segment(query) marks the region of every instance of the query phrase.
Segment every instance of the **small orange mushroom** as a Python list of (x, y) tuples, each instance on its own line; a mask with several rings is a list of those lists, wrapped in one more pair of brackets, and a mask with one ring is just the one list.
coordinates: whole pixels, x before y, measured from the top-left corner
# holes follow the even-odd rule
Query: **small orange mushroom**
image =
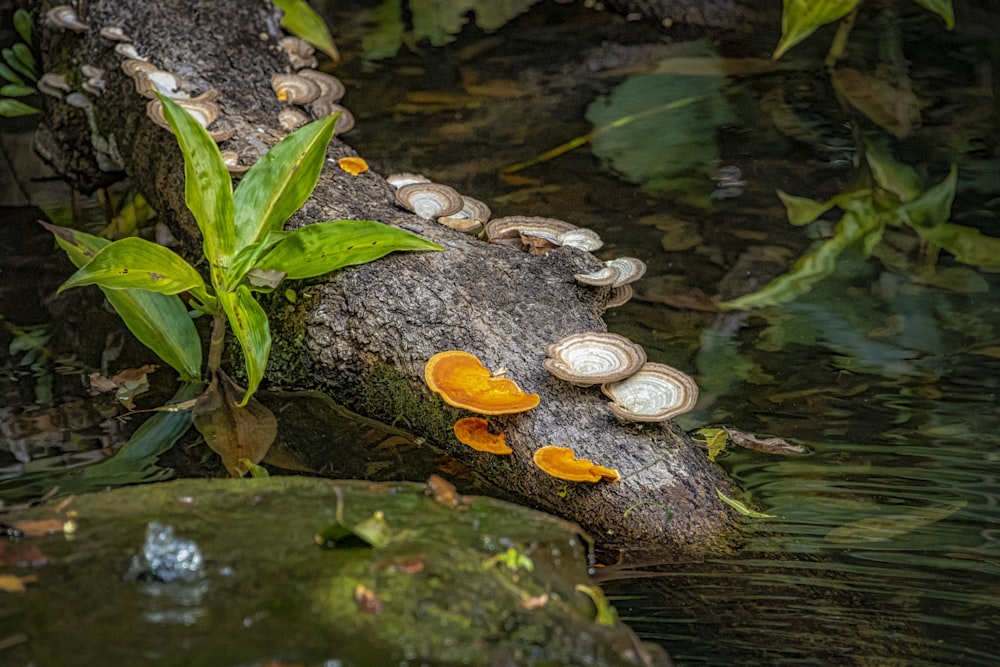
[(585, 459), (577, 459), (571, 448), (552, 446), (545, 446), (535, 452), (533, 458), (534, 463), (543, 471), (551, 476), (569, 481), (597, 482), (602, 480), (615, 481), (620, 479), (618, 471), (594, 464), (590, 461)]
[(338, 164), (341, 169), (353, 176), (357, 176), (364, 172), (368, 171), (369, 167), (366, 161), (359, 157), (347, 157), (338, 159)]
[(447, 404), (481, 414), (494, 415), (519, 413), (536, 407), (540, 400), (538, 395), (524, 393), (514, 381), (507, 378), (494, 376), (474, 355), (460, 351), (443, 351), (432, 356), (425, 366), (425, 381), (432, 391), (439, 393)]
[(500, 455), (511, 454), (513, 449), (506, 445), (503, 433), (496, 434), (489, 431), (488, 422), (482, 418), (474, 417), (467, 417), (457, 421), (454, 426), (454, 430), (457, 440), (477, 450)]

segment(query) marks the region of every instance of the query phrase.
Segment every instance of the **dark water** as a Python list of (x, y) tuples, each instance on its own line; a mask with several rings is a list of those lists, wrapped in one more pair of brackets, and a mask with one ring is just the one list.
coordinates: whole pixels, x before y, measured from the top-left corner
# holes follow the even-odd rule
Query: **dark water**
[[(717, 311), (710, 297), (742, 295), (786, 270), (815, 240), (830, 235), (835, 215), (803, 228), (789, 225), (775, 189), (823, 200), (851, 186), (857, 146), (820, 63), (831, 33), (822, 30), (775, 66), (765, 64), (777, 38), (776, 26), (739, 45), (676, 37), (651, 24), (631, 23), (580, 7), (546, 2), (494, 33), (468, 25), (451, 45), (408, 47), (405, 33), (395, 58), (366, 61), (364, 47), (396, 50), (391, 12), (329, 14), (346, 62), (338, 69), (359, 124), (345, 139), (380, 172), (418, 171), (489, 203), (496, 214), (555, 216), (599, 231), (606, 243), (599, 256), (635, 255), (650, 265), (631, 302), (607, 315), (609, 327), (644, 345), (651, 360), (669, 363), (696, 376), (703, 393), (697, 411), (681, 418), (686, 429), (723, 425), (801, 443), (804, 454), (772, 455), (731, 446), (716, 459), (746, 491), (742, 500), (773, 517), (746, 520), (747, 541), (733, 557), (601, 572), (621, 616), (645, 637), (663, 644), (679, 665), (999, 664), (994, 638), (1000, 627), (1000, 525), (998, 521), (1000, 330), (997, 275), (957, 263), (945, 252), (934, 260), (907, 229), (892, 229), (873, 259), (843, 255), (834, 273), (792, 302), (743, 314)], [(980, 17), (959, 15), (957, 31), (947, 36), (936, 19), (918, 11), (902, 16), (898, 44), (911, 64), (905, 70), (921, 103), (922, 124), (890, 148), (931, 186), (958, 163), (958, 191), (950, 219), (997, 236), (1000, 187), (995, 73), (1000, 57)], [(28, 361), (23, 350), (4, 357), (5, 406), (30, 403), (52, 392), (37, 380), (54, 377), (58, 396), (82, 391), (79, 377), (103, 365), (100, 352), (74, 371), (72, 352)], [(35, 305), (58, 285), (59, 274), (27, 285), (31, 267), (3, 266), (4, 346), (34, 330), (70, 348)], [(40, 250), (45, 238), (25, 231), (36, 211), (5, 209), (5, 258)], [(639, 115), (624, 134), (598, 132), (574, 149), (518, 171), (502, 172), (628, 115)], [(852, 39), (871, 46), (894, 31), (860, 25)], [(90, 436), (114, 444), (113, 422), (96, 415)], [(94, 449), (75, 435), (53, 449), (64, 466), (66, 452)], [(94, 205), (62, 196), (62, 215)], [(117, 350), (121, 343), (104, 338), (94, 349)], [(678, 98), (693, 101), (660, 111)]]
[[(774, 67), (764, 65), (777, 38), (775, 27), (737, 45), (673, 39), (653, 25), (625, 22), (600, 13), (545, 3), (493, 34), (468, 24), (455, 43), (439, 48), (400, 49), (395, 58), (365, 62), (349, 44), (374, 28), (336, 15), (348, 61), (337, 72), (350, 83), (346, 102), (360, 120), (347, 141), (382, 172), (417, 171), (491, 204), (494, 213), (558, 217), (599, 231), (606, 243), (601, 258), (633, 254), (650, 265), (633, 301), (607, 315), (609, 327), (643, 344), (653, 359), (695, 374), (704, 393), (697, 411), (681, 418), (686, 429), (724, 425), (801, 443), (807, 453), (778, 456), (731, 447), (717, 458), (746, 491), (743, 499), (774, 517), (747, 520), (748, 541), (734, 558), (605, 572), (619, 611), (644, 637), (663, 643), (679, 664), (998, 664), (1000, 653), (993, 639), (1000, 628), (1000, 525), (998, 521), (1000, 340), (997, 275), (924, 253), (911, 230), (891, 228), (873, 259), (843, 254), (834, 273), (792, 302), (743, 314), (715, 312), (708, 297), (743, 295), (788, 269), (815, 239), (829, 235), (836, 215), (804, 228), (788, 225), (775, 189), (822, 200), (851, 186), (857, 144), (820, 63), (831, 33), (822, 31)], [(851, 39), (906, 54), (905, 72), (921, 104), (922, 124), (901, 141), (888, 141), (898, 159), (915, 166), (928, 186), (942, 181), (951, 162), (959, 164), (958, 192), (950, 219), (995, 236), (1000, 188), (995, 71), (998, 56), (975, 16), (948, 36), (936, 19), (917, 10), (888, 26), (860, 23)], [(631, 134), (596, 136), (570, 151), (514, 173), (504, 172), (625, 115), (667, 104), (681, 95), (699, 99), (687, 109), (652, 111)], [(889, 137), (873, 126), (864, 127), (868, 137)]]

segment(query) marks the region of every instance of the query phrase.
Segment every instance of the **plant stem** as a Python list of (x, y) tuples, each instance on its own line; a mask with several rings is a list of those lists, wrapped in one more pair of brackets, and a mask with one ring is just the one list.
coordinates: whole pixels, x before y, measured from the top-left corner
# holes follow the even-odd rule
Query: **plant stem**
[(843, 57), (845, 53), (848, 39), (858, 14), (858, 10), (856, 7), (852, 12), (841, 21), (826, 58), (824, 64), (828, 69), (832, 69)]
[(219, 368), (221, 364), (222, 353), (226, 330), (226, 318), (224, 313), (220, 313), (213, 316), (213, 323), (207, 365), (208, 374), (214, 374)]

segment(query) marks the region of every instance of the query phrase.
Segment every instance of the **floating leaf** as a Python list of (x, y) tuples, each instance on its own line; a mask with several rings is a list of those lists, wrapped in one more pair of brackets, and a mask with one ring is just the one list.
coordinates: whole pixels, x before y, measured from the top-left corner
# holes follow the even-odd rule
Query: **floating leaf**
[(753, 434), (747, 433), (734, 429), (726, 428), (725, 431), (733, 443), (741, 447), (765, 453), (773, 454), (803, 453), (807, 450), (803, 446), (789, 442), (785, 439), (776, 437), (768, 438), (760, 438)]
[(822, 25), (841, 19), (855, 9), (861, 0), (784, 0), (784, 6), (782, 20), (782, 35), (772, 57), (777, 60), (792, 47), (800, 42), (811, 34)]
[(717, 496), (725, 503), (741, 514), (748, 517), (760, 519), (767, 518), (774, 518), (775, 515), (771, 515), (759, 512), (749, 508), (741, 502), (730, 498), (717, 489)]
[(206, 442), (221, 458), (224, 465), (233, 477), (241, 477), (249, 471), (242, 460), (248, 460), (255, 465), (263, 459), (277, 436), (277, 422), (273, 413), (256, 400), (248, 396), (223, 373), (218, 371), (205, 393), (197, 401), (192, 409), (193, 423)]
[(274, 5), (280, 8), (284, 13), (281, 24), (287, 30), (308, 42), (325, 53), (334, 61), (339, 61), (340, 56), (327, 27), (324, 21), (310, 6), (305, 0), (274, 0)]
[(726, 429), (720, 428), (702, 428), (695, 432), (695, 435), (705, 440), (707, 449), (707, 458), (711, 461), (715, 461), (717, 456), (724, 450), (728, 442), (728, 435)]
[(279, 242), (254, 268), (264, 270), (275, 270), (285, 272), (288, 279), (301, 279), (315, 277), (346, 266), (367, 263), (395, 251), (426, 250), (444, 250), (441, 246), (426, 240), (408, 231), (378, 222), (365, 220), (342, 220), (316, 223), (297, 229)]

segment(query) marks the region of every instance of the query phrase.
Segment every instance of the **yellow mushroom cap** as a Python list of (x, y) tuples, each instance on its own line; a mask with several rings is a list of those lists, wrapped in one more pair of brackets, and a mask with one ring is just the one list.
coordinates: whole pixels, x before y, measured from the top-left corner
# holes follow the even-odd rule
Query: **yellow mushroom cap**
[(506, 445), (503, 433), (496, 434), (489, 431), (488, 422), (482, 418), (474, 417), (467, 417), (457, 421), (454, 426), (454, 430), (457, 440), (477, 450), (500, 455), (511, 454), (513, 449)]
[(460, 351), (443, 351), (432, 356), (425, 366), (425, 381), (431, 390), (438, 393), (447, 404), (481, 414), (494, 415), (519, 413), (536, 407), (539, 403), (539, 395), (524, 393), (513, 380), (503, 377), (495, 377), (474, 355)]
[(594, 464), (590, 461), (585, 459), (577, 459), (571, 448), (552, 446), (545, 446), (536, 451), (533, 457), (534, 463), (544, 472), (554, 477), (568, 481), (597, 482), (602, 480), (611, 481), (616, 481), (620, 479), (618, 471)]

